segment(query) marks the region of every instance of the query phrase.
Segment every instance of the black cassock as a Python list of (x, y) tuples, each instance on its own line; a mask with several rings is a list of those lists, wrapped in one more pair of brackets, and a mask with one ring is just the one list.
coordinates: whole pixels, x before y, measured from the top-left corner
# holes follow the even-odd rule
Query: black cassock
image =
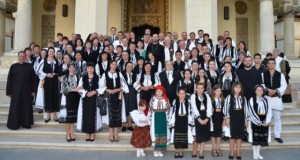
[(35, 90), (35, 79), (36, 81), (35, 74), (33, 68), (31, 64), (27, 63), (19, 64), (21, 63), (16, 63), (11, 66), (11, 67), (8, 74), (6, 90), (6, 95), (10, 95), (11, 96), (11, 100), (8, 118), (7, 125), (8, 129), (17, 129), (21, 126), (23, 126), (27, 127), (33, 125), (33, 113), (32, 102), (33, 98), (31, 93), (36, 91)]

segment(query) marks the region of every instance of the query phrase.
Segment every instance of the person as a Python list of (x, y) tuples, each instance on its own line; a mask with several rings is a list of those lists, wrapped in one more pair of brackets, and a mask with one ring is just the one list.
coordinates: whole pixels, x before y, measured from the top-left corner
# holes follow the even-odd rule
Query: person
[(208, 66), (208, 71), (206, 72), (207, 76), (207, 80), (208, 78), (211, 84), (211, 88), (215, 88), (213, 87), (219, 83), (219, 79), (220, 75), (217, 69), (216, 71), (215, 68), (216, 62), (213, 60), (209, 60), (208, 64), (209, 68)]
[(87, 66), (85, 65), (87, 65), (86, 61), (82, 60), (82, 54), (80, 52), (76, 51), (75, 57), (76, 61), (74, 62), (76, 74), (77, 75), (80, 77), (86, 75), (87, 73), (87, 68), (86, 70)]
[(230, 137), (230, 152), (229, 159), (233, 159), (234, 157), (234, 148), (236, 144), (236, 157), (238, 160), (242, 159), (241, 154), (241, 138), (243, 137), (244, 133), (244, 129), (248, 124), (248, 107), (246, 98), (243, 95), (243, 87), (241, 83), (239, 82), (234, 82), (232, 85), (232, 93), (226, 97), (224, 106), (223, 111), (224, 116), (225, 120), (225, 124), (229, 129), (229, 131), (226, 136)]
[(199, 68), (197, 77), (196, 77), (194, 82), (197, 84), (200, 83), (204, 84), (205, 90), (205, 92), (209, 95), (211, 95), (212, 91), (211, 83), (209, 79), (207, 78), (205, 69), (203, 68)]
[(195, 93), (195, 84), (191, 77), (192, 71), (188, 69), (185, 69), (183, 72), (183, 77), (178, 83), (177, 87), (177, 92), (176, 92), (177, 94), (179, 90), (178, 89), (181, 88), (185, 88), (186, 94), (187, 99), (189, 99), (192, 94)]
[(111, 35), (108, 37), (110, 44), (114, 44), (112, 43), (116, 40), (118, 40), (118, 36), (116, 36), (116, 28), (115, 27), (111, 27), (110, 29)]
[(44, 59), (44, 63), (41, 67), (40, 73), (44, 78), (43, 86), (44, 88), (44, 100), (45, 105), (44, 110), (45, 108), (46, 116), (45, 123), (48, 123), (51, 119), (51, 113), (53, 113), (53, 118), (55, 122), (58, 122), (59, 120), (57, 116), (57, 112), (59, 111), (59, 97), (58, 80), (58, 76), (59, 68), (58, 61), (55, 59), (54, 54), (55, 50), (53, 47), (49, 47), (51, 48), (48, 48), (48, 54), (47, 58)]
[(139, 56), (140, 58), (140, 54), (136, 49), (136, 44), (134, 42), (130, 42), (132, 43), (129, 43), (129, 50), (128, 48), (129, 60), (133, 63), (134, 67), (137, 63), (137, 60)]
[(281, 114), (284, 108), (282, 100), (282, 96), (285, 92), (287, 85), (284, 75), (275, 69), (276, 63), (275, 59), (273, 58), (269, 58), (267, 64), (268, 70), (262, 73), (262, 84), (264, 88), (266, 93), (266, 97), (270, 106), (271, 106), (273, 115), (274, 117), (274, 136), (276, 141), (283, 144), (283, 140), (281, 138), (281, 132), (282, 128), (281, 121)]
[(215, 157), (221, 157), (222, 155), (220, 148), (221, 139), (222, 135), (222, 129), (224, 122), (223, 118), (224, 116), (222, 110), (223, 112), (224, 102), (224, 98), (222, 92), (221, 86), (219, 85), (215, 85), (213, 89), (212, 100), (213, 113), (212, 118), (212, 123), (213, 128), (211, 133), (212, 149), (212, 156)]
[(242, 51), (245, 53), (245, 56), (251, 56), (251, 54), (249, 50), (247, 50), (246, 43), (244, 41), (240, 41), (238, 47), (237, 51), (239, 52)]
[(109, 57), (107, 52), (103, 51), (105, 52), (103, 52), (100, 54), (98, 63), (97, 63), (95, 68), (96, 72), (96, 74), (100, 77), (102, 77), (103, 74), (109, 70), (109, 62), (108, 57)]
[(154, 33), (152, 38), (153, 42), (148, 45), (146, 51), (146, 57), (148, 61), (151, 58), (147, 55), (150, 53), (154, 54), (153, 55), (156, 59), (158, 61), (162, 64), (166, 63), (165, 62), (165, 59), (164, 46), (159, 44), (158, 41), (158, 35)]
[(212, 105), (210, 96), (208, 94), (204, 93), (205, 87), (204, 88), (205, 85), (201, 83), (198, 83), (196, 87), (196, 93), (191, 96), (190, 100), (191, 102), (192, 112), (194, 116), (194, 122), (195, 126), (194, 133), (193, 133), (195, 138), (193, 146), (192, 157), (196, 157), (196, 151), (198, 147), (198, 144), (200, 144), (199, 157), (199, 159), (204, 159), (204, 151), (205, 143), (210, 139), (210, 135), (211, 125), (210, 123), (212, 114)]
[(60, 92), (62, 93), (61, 103), (59, 117), (59, 122), (62, 123), (66, 123), (66, 138), (67, 142), (75, 141), (74, 132), (73, 134), (74, 127), (74, 123), (78, 122), (77, 121), (77, 113), (80, 97), (78, 93), (78, 89), (77, 87), (79, 80), (80, 77), (76, 75), (75, 66), (74, 64), (69, 64), (68, 67), (69, 72), (65, 75), (62, 78), (61, 84), (61, 88)]
[(191, 109), (191, 106), (189, 100), (186, 95), (186, 91), (184, 87), (180, 87), (178, 90), (178, 96), (172, 103), (172, 107), (171, 107), (169, 124), (172, 131), (171, 132), (171, 141), (169, 142), (173, 143), (176, 150), (174, 158), (183, 158), (183, 149), (187, 149), (189, 143), (190, 145), (193, 141), (192, 128), (194, 125)]
[(254, 60), (254, 65), (257, 70), (261, 73), (263, 73), (266, 69), (266, 65), (265, 67), (262, 63), (262, 58), (261, 54), (257, 53), (256, 52), (253, 56)]
[(229, 62), (225, 62), (224, 64), (225, 72), (220, 75), (219, 85), (220, 84), (222, 88), (222, 90), (224, 97), (226, 97), (231, 93), (232, 85), (234, 82), (238, 82), (239, 81), (239, 77), (233, 72), (232, 71), (232, 64)]
[(174, 70), (180, 72), (178, 73), (182, 73), (185, 68), (185, 64), (186, 65), (184, 61), (182, 61), (182, 53), (180, 51), (176, 51), (175, 54), (176, 59), (175, 59), (173, 63), (174, 63), (173, 68)]
[(165, 61), (170, 61), (172, 62), (176, 60), (172, 58), (175, 56), (174, 55), (174, 51), (175, 52), (171, 44), (171, 38), (167, 36), (165, 37), (164, 38), (164, 42), (163, 40), (164, 45)]
[(262, 85), (256, 85), (254, 89), (255, 94), (249, 101), (249, 118), (251, 122), (251, 126), (252, 132), (248, 133), (250, 134), (249, 138), (249, 142), (252, 142), (253, 154), (253, 159), (263, 159), (263, 158), (260, 154), (260, 150), (261, 146), (268, 146), (268, 141), (269, 143), (271, 139), (270, 136), (269, 126), (271, 125), (272, 111), (271, 107), (268, 104), (268, 103), (267, 99), (263, 97), (264, 95), (264, 89)]
[(138, 75), (142, 73), (143, 72), (144, 64), (145, 63), (144, 58), (140, 56), (137, 60), (137, 65), (134, 67), (134, 71), (133, 72)]
[(86, 41), (85, 45), (84, 49), (85, 48), (83, 52), (82, 51), (82, 56), (83, 60), (87, 62), (87, 63), (89, 62), (93, 62), (95, 65), (97, 62), (97, 58), (98, 60), (99, 53), (94, 51), (91, 49), (92, 43), (91, 41)]
[(7, 122), (7, 128), (15, 130), (21, 127), (30, 129), (34, 122), (33, 115), (32, 100), (35, 95), (35, 73), (31, 64), (25, 63), (26, 57), (25, 52), (21, 51), (18, 54), (18, 63), (13, 64), (10, 68), (7, 79), (6, 90), (6, 95), (11, 98), (9, 112)]
[(167, 70), (165, 70), (159, 74), (159, 78), (160, 78), (161, 85), (163, 85), (166, 90), (166, 94), (168, 95), (168, 100), (169, 98), (170, 102), (174, 102), (173, 101), (176, 97), (176, 90), (178, 82), (181, 80), (181, 74), (178, 72), (173, 70), (173, 65), (171, 61), (166, 61), (165, 63), (166, 69)]
[(158, 76), (152, 71), (152, 67), (151, 63), (147, 62), (146, 62), (144, 66), (143, 72), (137, 76), (136, 82), (134, 83), (134, 87), (137, 91), (138, 93), (137, 97), (138, 101), (141, 99), (145, 99), (149, 104), (150, 100), (154, 93), (154, 90), (155, 86), (159, 85), (160, 83)]
[(123, 76), (120, 72), (119, 73), (117, 67), (117, 63), (115, 60), (111, 60), (113, 61), (110, 61), (110, 70), (108, 71), (101, 77), (100, 82), (100, 89), (98, 93), (101, 94), (108, 94), (108, 101), (107, 106), (108, 110), (107, 115), (103, 116), (104, 123), (108, 124), (110, 133), (110, 142), (119, 142), (118, 129), (118, 127), (122, 127), (122, 122), (126, 122), (125, 107), (124, 103), (122, 103), (124, 99), (123, 93), (129, 93), (129, 89)]
[(127, 119), (127, 127), (126, 129), (126, 125), (122, 127), (122, 131), (125, 132), (127, 128), (127, 130), (133, 131), (132, 124), (132, 120), (130, 116), (130, 112), (137, 109), (137, 92), (133, 86), (133, 85), (136, 80), (137, 76), (134, 72), (133, 74), (133, 63), (131, 62), (127, 62), (125, 65), (125, 69), (122, 73), (126, 83), (129, 89), (129, 92), (124, 94), (125, 107)]
[(77, 131), (81, 132), (86, 133), (85, 140), (88, 142), (93, 142), (95, 139), (95, 133), (100, 131), (101, 129), (102, 131), (102, 118), (100, 114), (100, 110), (97, 106), (97, 94), (100, 93), (101, 87), (100, 88), (101, 83), (98, 76), (95, 74), (94, 63), (88, 61), (87, 66), (87, 74), (81, 77), (78, 86), (78, 93), (81, 95), (79, 104), (78, 108), (77, 121)]
[(125, 67), (126, 63), (130, 62), (130, 57), (127, 51), (123, 51), (122, 54), (122, 58), (118, 63), (118, 68), (121, 72), (125, 71)]
[(134, 110), (130, 112), (130, 116), (131, 116), (133, 120), (136, 125), (134, 129), (131, 137), (130, 144), (134, 146), (133, 147), (137, 148), (137, 157), (145, 157), (144, 149), (151, 146), (151, 139), (149, 126), (150, 124), (150, 114), (148, 104), (146, 101), (147, 100), (140, 100), (139, 102), (139, 106), (137, 110)]
[(218, 44), (215, 45), (213, 50), (214, 52), (213, 56), (216, 58), (217, 65), (220, 69), (221, 66), (220, 61), (220, 56), (223, 52), (224, 44), (224, 37), (222, 36), (218, 36), (217, 41), (218, 39)]
[(162, 85), (157, 85), (155, 88), (155, 93), (153, 97), (151, 99), (149, 105), (150, 105), (151, 121), (150, 130), (151, 138), (154, 148), (154, 157), (163, 157), (163, 152), (166, 151), (169, 138), (169, 134), (167, 127), (168, 122), (168, 118), (170, 106), (165, 89)]
[(143, 41), (139, 40), (137, 44), (137, 49), (136, 49), (139, 53), (139, 58), (140, 56), (143, 57), (145, 60), (146, 56), (146, 50), (144, 49), (144, 45)]
[(41, 55), (35, 62), (34, 67), (35, 73), (37, 77), (36, 79), (38, 82), (37, 90), (35, 100), (35, 108), (39, 110), (38, 113), (43, 113), (44, 107), (44, 85), (43, 87), (45, 75), (40, 74), (41, 67), (44, 63), (44, 59), (46, 58), (47, 54), (47, 50), (43, 49), (42, 48)]
[(236, 73), (239, 78), (239, 81), (243, 84), (244, 88), (244, 96), (245, 96), (248, 102), (253, 95), (253, 89), (256, 85), (261, 84), (261, 75), (259, 71), (253, 66), (252, 67), (253, 60), (251, 56), (246, 56), (243, 63), (244, 63), (244, 68), (236, 71), (238, 72)]
[(204, 41), (202, 42), (202, 46), (207, 46), (210, 51), (211, 51), (210, 54), (213, 55), (214, 51), (214, 46), (212, 40), (211, 38), (210, 40), (210, 37), (208, 33), (206, 33), (202, 36), (204, 37)]
[(161, 73), (163, 69), (162, 67), (165, 62), (160, 62), (162, 61), (157, 60), (156, 56), (151, 52), (148, 53), (148, 58), (149, 60), (147, 62), (151, 63), (153, 71), (157, 74)]
[(243, 63), (246, 56), (246, 55), (244, 51), (239, 51), (238, 54), (238, 59), (235, 64), (237, 70), (243, 69), (244, 67), (244, 63)]
[(223, 49), (223, 51), (219, 57), (219, 61), (222, 63), (224, 60), (226, 56), (230, 56), (232, 58), (232, 62), (235, 63), (237, 59), (237, 53), (236, 48), (232, 45), (232, 41), (231, 37), (227, 37), (226, 39), (225, 37), (225, 41), (226, 43)]

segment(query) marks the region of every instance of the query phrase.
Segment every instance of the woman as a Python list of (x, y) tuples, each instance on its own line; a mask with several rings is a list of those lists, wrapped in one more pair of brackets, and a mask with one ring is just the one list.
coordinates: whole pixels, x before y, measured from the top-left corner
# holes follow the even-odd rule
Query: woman
[(63, 51), (59, 50), (56, 52), (56, 56), (55, 56), (60, 66), (63, 62), (63, 57), (62, 52)]
[[(133, 63), (131, 62), (127, 62), (125, 65), (125, 71), (122, 72), (124, 78), (129, 89), (129, 93), (124, 93), (125, 106), (127, 119), (127, 128), (128, 130), (133, 131), (132, 124), (132, 120), (130, 116), (130, 112), (134, 111), (132, 110), (137, 110), (137, 93), (133, 85), (136, 80), (137, 76), (134, 72), (133, 74)], [(124, 125), (122, 128), (123, 133), (124, 132), (126, 131), (126, 127)]]
[(99, 94), (108, 94), (108, 101), (107, 108), (108, 106), (108, 111), (107, 115), (103, 117), (104, 123), (108, 124), (109, 125), (110, 137), (110, 142), (119, 142), (118, 129), (118, 127), (122, 127), (122, 122), (126, 122), (125, 109), (125, 105), (121, 102), (124, 100), (123, 93), (129, 93), (129, 90), (125, 80), (121, 73), (117, 71), (117, 63), (115, 60), (111, 60), (113, 61), (110, 61), (110, 70), (104, 74), (101, 78), (100, 83), (100, 90)]
[(244, 67), (244, 62), (243, 64), (245, 57), (246, 56), (244, 51), (239, 51), (238, 54), (238, 60), (237, 60), (235, 65), (237, 70), (243, 69)]
[(149, 52), (148, 55), (149, 61), (147, 62), (151, 63), (153, 72), (154, 72), (158, 75), (162, 70), (162, 65), (160, 61), (156, 60), (156, 59), (155, 55), (151, 52)]
[(236, 144), (236, 157), (238, 160), (242, 159), (241, 154), (241, 138), (242, 138), (244, 134), (244, 129), (246, 125), (247, 128), (248, 121), (247, 123), (248, 116), (248, 112), (247, 114), (248, 107), (246, 99), (243, 95), (243, 91), (242, 84), (239, 82), (234, 82), (232, 86), (232, 93), (226, 97), (224, 106), (223, 111), (224, 116), (225, 120), (225, 124), (229, 129), (229, 131), (226, 136), (230, 137), (230, 152), (229, 159), (233, 159), (234, 157), (234, 149)]
[(251, 56), (250, 52), (247, 50), (246, 43), (244, 41), (240, 41), (238, 47), (237, 51), (240, 52), (240, 51), (244, 51), (246, 57), (247, 56)]
[(203, 46), (207, 46), (209, 49), (212, 55), (214, 53), (213, 49), (214, 49), (212, 40), (210, 38), (209, 34), (205, 33), (203, 36), (204, 39), (202, 44)]
[(268, 103), (267, 99), (263, 97), (264, 93), (264, 89), (262, 85), (257, 85), (254, 90), (255, 92), (255, 96), (250, 99), (249, 102), (249, 117), (251, 121), (251, 126), (252, 132), (248, 133), (250, 134), (249, 138), (249, 142), (252, 142), (253, 154), (253, 159), (263, 159), (263, 158), (260, 154), (260, 150), (261, 146), (268, 146), (268, 141), (269, 143), (271, 139), (270, 134), (270, 129), (269, 127), (271, 123), (272, 114), (272, 110)]
[(77, 52), (78, 52), (82, 53), (84, 50), (83, 44), (83, 40), (81, 38), (77, 38), (79, 39), (76, 39), (74, 47), (74, 51)]
[(198, 49), (194, 47), (195, 48), (192, 48), (191, 52), (191, 56), (189, 61), (189, 65), (191, 66), (193, 61), (199, 62), (197, 63), (200, 64), (200, 58)]
[(200, 68), (198, 72), (198, 76), (195, 78), (195, 82), (196, 84), (200, 83), (204, 84), (205, 88), (205, 92), (209, 95), (211, 95), (212, 91), (211, 84), (210, 80), (205, 76), (206, 72), (204, 68)]
[(144, 66), (144, 58), (143, 57), (139, 57), (137, 61), (137, 65), (134, 67), (134, 71), (133, 72), (138, 75), (142, 73)]
[(60, 114), (59, 121), (61, 123), (66, 123), (66, 138), (67, 142), (75, 141), (74, 132), (73, 134), (74, 127), (74, 123), (78, 122), (77, 121), (77, 114), (80, 96), (79, 97), (78, 90), (77, 86), (79, 81), (79, 76), (76, 75), (75, 69), (75, 65), (73, 64), (69, 64), (68, 67), (68, 74), (67, 74), (62, 77), (61, 88), (62, 97), (61, 100)]
[(206, 71), (207, 77), (210, 81), (211, 83), (211, 88), (214, 88), (215, 85), (219, 83), (219, 79), (220, 75), (218, 71), (216, 69), (215, 71), (215, 66), (216, 62), (214, 60), (210, 60), (209, 63), (209, 68), (207, 72)]
[(85, 45), (85, 49), (82, 53), (82, 56), (83, 60), (87, 62), (87, 63), (92, 62), (95, 64), (97, 63), (97, 61), (99, 54), (98, 52), (93, 52), (91, 48), (92, 44), (92, 42), (90, 41), (86, 41)]
[(159, 85), (155, 87), (155, 93), (153, 97), (151, 98), (150, 103), (150, 110), (152, 118), (151, 121), (150, 129), (151, 139), (154, 144), (154, 157), (163, 157), (163, 152), (166, 151), (169, 138), (167, 126), (168, 122), (168, 118), (170, 106), (169, 101), (167, 97), (166, 92), (163, 86)]
[(144, 49), (144, 45), (143, 41), (139, 40), (137, 44), (137, 49), (135, 49), (139, 52), (140, 56), (144, 58), (145, 60), (146, 56), (146, 50)]
[(44, 64), (40, 67), (42, 68), (40, 71), (41, 76), (45, 77), (43, 86), (44, 86), (44, 98), (45, 108), (46, 116), (45, 123), (48, 123), (51, 119), (51, 113), (53, 113), (53, 119), (57, 122), (59, 121), (57, 116), (57, 112), (59, 111), (59, 102), (58, 77), (58, 73), (59, 69), (58, 62), (55, 58), (55, 50), (53, 47), (49, 47), (51, 48), (48, 48), (48, 54), (47, 58), (44, 59)]
[(122, 73), (125, 69), (125, 67), (126, 63), (130, 62), (130, 57), (128, 53), (128, 52), (123, 51), (122, 55), (122, 59), (119, 61), (118, 66), (119, 69)]
[(71, 64), (71, 60), (70, 55), (66, 54), (63, 56), (63, 65), (62, 63), (59, 67), (58, 74), (60, 80), (61, 78), (61, 77), (67, 74), (68, 74), (68, 65)]
[(222, 67), (221, 66), (220, 62), (223, 60), (221, 56), (222, 55), (225, 42), (224, 41), (224, 37), (222, 36), (218, 36), (217, 41), (218, 39), (218, 45), (217, 43), (214, 47), (214, 52), (213, 56), (215, 57), (217, 64), (218, 68)]
[(191, 129), (194, 125), (191, 109), (191, 106), (189, 100), (186, 95), (186, 90), (184, 87), (180, 87), (178, 93), (178, 97), (173, 101), (172, 105), (172, 109), (169, 122), (170, 122), (170, 126), (172, 130), (171, 135), (171, 143), (174, 143), (174, 146), (176, 150), (174, 158), (183, 158), (183, 149), (187, 149), (188, 148), (188, 144), (193, 142), (192, 129)]
[(128, 44), (133, 43), (137, 44), (135, 34), (134, 32), (130, 32), (130, 37), (128, 43)]
[(47, 54), (47, 50), (43, 49), (42, 48), (41, 55), (35, 62), (34, 67), (35, 72), (38, 77), (39, 82), (37, 92), (35, 104), (35, 108), (41, 109), (40, 110), (39, 114), (40, 112), (41, 114), (43, 109), (44, 111), (44, 81), (45, 75), (41, 74), (40, 75), (40, 71), (44, 68), (41, 67), (44, 65), (44, 59), (46, 58)]
[(234, 73), (232, 71), (232, 66), (230, 62), (225, 62), (224, 64), (224, 68), (225, 72), (220, 75), (219, 85), (220, 84), (222, 88), (222, 90), (224, 97), (227, 97), (231, 92), (232, 85), (234, 82), (238, 82), (239, 81), (238, 76)]
[(75, 55), (75, 57), (76, 61), (74, 63), (76, 72), (76, 76), (77, 74), (80, 78), (81, 77), (87, 74), (87, 65), (86, 61), (82, 60), (82, 56), (80, 52), (77, 51)]
[(143, 72), (139, 75), (138, 76), (136, 82), (134, 83), (134, 87), (137, 91), (139, 93), (137, 99), (138, 97), (138, 101), (141, 99), (143, 99), (147, 101), (147, 103), (149, 103), (151, 98), (152, 97), (154, 93), (154, 89), (156, 85), (160, 84), (158, 76), (152, 71), (152, 64), (147, 62), (144, 67), (144, 68)]
[[(187, 99), (189, 99), (191, 95), (195, 93), (195, 84), (191, 77), (192, 71), (188, 69), (185, 69), (183, 72), (183, 79), (179, 81), (177, 89), (178, 87), (178, 89), (181, 88), (185, 88), (187, 96)], [(177, 92), (178, 94), (178, 91)]]
[(109, 70), (109, 69), (108, 53), (106, 52), (102, 52), (102, 53), (97, 64), (96, 65), (96, 74), (100, 77), (102, 77), (103, 74)]
[(200, 144), (200, 152), (199, 157), (200, 159), (204, 159), (204, 150), (205, 144), (210, 138), (210, 130), (211, 126), (210, 125), (210, 121), (212, 114), (212, 105), (210, 97), (208, 94), (204, 93), (204, 84), (200, 83), (198, 83), (196, 89), (196, 93), (192, 95), (190, 99), (191, 101), (192, 112), (194, 116), (194, 120), (195, 128), (194, 132), (195, 140), (194, 140), (192, 156), (196, 158), (196, 152), (199, 142)]
[(102, 123), (101, 119), (100, 110), (97, 106), (96, 99), (97, 99), (97, 95), (100, 91), (100, 83), (101, 85), (99, 78), (95, 73), (94, 68), (94, 64), (90, 62), (88, 63), (87, 64), (87, 74), (81, 77), (79, 82), (78, 87), (80, 90), (78, 91), (81, 96), (78, 109), (77, 122), (77, 131), (81, 132), (86, 133), (85, 140), (88, 141), (93, 142), (95, 139), (95, 133), (101, 130), (102, 128)]

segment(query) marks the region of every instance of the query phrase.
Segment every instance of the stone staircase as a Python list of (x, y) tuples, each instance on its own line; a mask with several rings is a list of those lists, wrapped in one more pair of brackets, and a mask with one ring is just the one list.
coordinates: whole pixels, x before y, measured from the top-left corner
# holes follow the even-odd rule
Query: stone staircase
[[(35, 123), (32, 129), (28, 129), (10, 130), (6, 128), (7, 116), (8, 116), (10, 99), (5, 94), (6, 81), (8, 70), (6, 67), (0, 69), (0, 148), (11, 148), (52, 149), (84, 150), (100, 150), (123, 151), (136, 150), (130, 144), (131, 132), (129, 131), (120, 133), (120, 143), (113, 143), (109, 142), (109, 134), (108, 127), (104, 126), (103, 130), (96, 134), (96, 140), (93, 142), (85, 142), (85, 134), (81, 133), (76, 133), (76, 141), (70, 143), (66, 142), (64, 125), (54, 122), (53, 120), (46, 124), (44, 122), (42, 114), (34, 113), (34, 117)], [(282, 115), (283, 130), (282, 135), (284, 142), (283, 144), (279, 144), (272, 139), (272, 141), (267, 149), (283, 149), (300, 148), (300, 109), (299, 105), (300, 95), (300, 76), (296, 74), (300, 72), (300, 64), (298, 60), (298, 63), (295, 62), (291, 63), (295, 66), (299, 64), (299, 66), (295, 67), (292, 77), (291, 82), (293, 86), (293, 103), (285, 104), (285, 109)], [(222, 141), (221, 148), (224, 150), (229, 150), (228, 142)], [(246, 149), (251, 149), (251, 144), (243, 142), (242, 146)], [(204, 150), (211, 150), (211, 145), (209, 141)], [(168, 150), (174, 150), (173, 145), (169, 145)], [(188, 150), (192, 151), (192, 146), (190, 145)], [(152, 150), (152, 148), (148, 148), (148, 150)]]

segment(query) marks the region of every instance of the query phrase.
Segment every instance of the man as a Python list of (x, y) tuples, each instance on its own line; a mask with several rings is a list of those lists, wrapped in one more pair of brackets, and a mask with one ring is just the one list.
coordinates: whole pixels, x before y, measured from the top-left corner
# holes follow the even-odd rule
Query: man
[[(181, 51), (182, 55), (184, 55), (184, 52), (186, 48), (185, 47), (185, 42), (182, 40), (179, 41), (179, 45), (178, 48), (179, 46), (178, 50)], [(175, 55), (173, 58), (174, 59), (176, 59)], [(183, 60), (184, 60), (184, 59), (183, 58)]]
[(175, 58), (173, 67), (174, 71), (178, 71), (178, 72), (182, 73), (185, 68), (186, 64), (183, 60), (182, 62), (182, 53), (180, 51), (176, 51), (175, 54), (176, 60)]
[[(228, 31), (224, 31), (223, 36), (226, 41), (227, 36), (228, 37), (230, 37), (230, 32)], [(231, 43), (232, 46), (236, 47), (236, 44), (234, 40), (232, 40)]]
[[(268, 70), (262, 73), (262, 85), (264, 86), (267, 100), (268, 100), (268, 105), (272, 108), (272, 112), (274, 116), (274, 136), (276, 141), (283, 144), (283, 140), (281, 138), (281, 132), (282, 128), (281, 121), (281, 112), (283, 111), (283, 107), (282, 96), (285, 92), (287, 85), (284, 75), (276, 70), (275, 68), (276, 64), (276, 62), (274, 58), (269, 58), (267, 64)], [(250, 77), (249, 75), (248, 78)]]
[(171, 43), (175, 52), (176, 51), (178, 50), (178, 41), (179, 43), (178, 37), (178, 33), (177, 32), (173, 32), (172, 37), (172, 42)]
[(54, 47), (59, 48), (60, 48), (61, 44), (62, 46), (62, 42), (63, 34), (61, 33), (57, 33), (57, 41), (54, 43)]
[(165, 39), (164, 33), (159, 33), (159, 44), (164, 46), (164, 37)]
[(204, 32), (201, 28), (199, 31), (198, 29), (198, 35), (199, 37), (200, 38), (196, 39), (197, 43), (203, 43), (204, 37), (203, 39)]
[(244, 58), (243, 65), (244, 63), (244, 68), (237, 70), (237, 74), (239, 78), (239, 81), (243, 84), (244, 90), (244, 95), (246, 98), (248, 102), (252, 96), (253, 98), (253, 90), (256, 85), (261, 84), (261, 74), (253, 65), (252, 67), (253, 60), (251, 56), (247, 56)]
[(144, 45), (144, 49), (146, 50), (150, 42), (150, 35), (149, 34), (145, 34), (143, 37)]
[(254, 57), (254, 67), (261, 73), (263, 73), (265, 71), (266, 67), (267, 66), (265, 66), (260, 62), (262, 62), (262, 58), (261, 54), (257, 53), (255, 53), (253, 57)]
[(32, 55), (32, 49), (28, 47), (27, 48), (26, 47), (24, 51), (26, 55), (26, 57), (25, 62), (28, 63), (32, 64), (33, 66)]
[(188, 39), (187, 32), (182, 32), (181, 37), (182, 35), (182, 40), (185, 44), (185, 49), (186, 47), (187, 41)]
[(281, 64), (284, 59), (278, 55), (280, 55), (280, 50), (275, 48), (272, 53), (274, 60), (275, 58), (276, 64), (275, 68), (278, 72), (282, 72), (281, 69), (282, 68), (283, 68), (282, 64)]
[(116, 28), (115, 27), (111, 27), (110, 29), (111, 35), (108, 37), (110, 44), (114, 44), (112, 43), (116, 40), (118, 40), (118, 38), (116, 34)]
[(72, 62), (75, 61), (75, 54), (73, 50), (73, 48), (71, 44), (68, 44), (66, 48), (66, 55), (67, 53), (70, 57), (70, 59)]
[(173, 70), (173, 66), (172, 62), (168, 61), (165, 62), (166, 69), (167, 70), (165, 70), (159, 74), (159, 78), (160, 78), (161, 85), (163, 85), (165, 89), (168, 96), (170, 102), (174, 102), (172, 101), (177, 98), (176, 93), (177, 85), (181, 78), (180, 72)]
[(76, 43), (76, 41), (77, 37), (78, 39), (77, 34), (73, 33), (72, 36), (72, 38), (70, 42), (68, 43), (70, 44), (74, 47)]
[(189, 34), (190, 38), (190, 39), (187, 40), (186, 47), (187, 48), (190, 50), (193, 50), (191, 49), (197, 46), (197, 41), (195, 39), (195, 34), (196, 33), (192, 32)]
[(166, 36), (164, 39), (164, 45), (165, 43), (164, 47), (165, 57), (165, 61), (172, 61), (176, 59), (173, 59), (174, 51), (173, 47), (171, 45), (171, 41), (170, 37)]
[(153, 42), (149, 44), (146, 50), (146, 59), (150, 59), (148, 57), (149, 52), (152, 52), (156, 59), (157, 60), (161, 62), (163, 64), (165, 63), (165, 59), (164, 46), (160, 45), (158, 42), (158, 36), (157, 34), (153, 34)]
[(124, 37), (124, 33), (121, 31), (119, 31), (118, 34), (118, 38), (114, 40), (116, 41), (113, 42), (113, 44), (115, 51), (113, 52), (116, 52), (116, 48), (118, 45), (122, 45), (122, 41)]
[(25, 63), (26, 57), (25, 52), (21, 51), (18, 54), (18, 63), (13, 64), (10, 68), (8, 75), (6, 89), (6, 95), (11, 98), (9, 113), (7, 123), (7, 128), (16, 130), (20, 127), (26, 128), (30, 129), (33, 124), (33, 116), (32, 99), (35, 94), (35, 74), (32, 65), (28, 63)]
[(38, 45), (34, 45), (33, 50), (33, 54), (31, 56), (32, 63), (34, 64), (37, 59), (40, 55), (40, 46)]

